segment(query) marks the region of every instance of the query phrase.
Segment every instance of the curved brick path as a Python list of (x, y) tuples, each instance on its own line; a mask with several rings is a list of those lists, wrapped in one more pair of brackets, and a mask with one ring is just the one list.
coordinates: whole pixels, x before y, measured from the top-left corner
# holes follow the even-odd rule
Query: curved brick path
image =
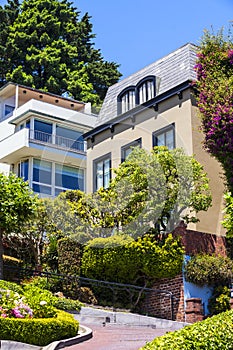
[(88, 340), (78, 344), (64, 348), (66, 350), (137, 350), (146, 344), (146, 342), (153, 340), (155, 337), (160, 336), (166, 333), (168, 331), (165, 329), (158, 329), (150, 327), (144, 326), (130, 326), (124, 325), (106, 324), (106, 326), (95, 324), (84, 324), (93, 330), (93, 337)]

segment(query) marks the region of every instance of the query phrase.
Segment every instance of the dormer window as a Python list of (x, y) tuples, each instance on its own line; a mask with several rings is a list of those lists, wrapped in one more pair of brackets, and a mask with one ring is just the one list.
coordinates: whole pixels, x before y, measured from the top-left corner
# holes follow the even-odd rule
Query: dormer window
[(154, 77), (152, 78), (147, 78), (143, 80), (144, 81), (140, 83), (137, 88), (138, 94), (138, 104), (141, 104), (155, 97), (155, 81)]
[(135, 86), (131, 86), (125, 89), (119, 94), (117, 99), (118, 103), (118, 114), (121, 114), (126, 112), (132, 109), (138, 105), (140, 105), (151, 99), (155, 97), (156, 93), (155, 94), (156, 89), (155, 88), (155, 80), (156, 80), (155, 76), (148, 76), (139, 81), (139, 83)]
[(130, 87), (122, 91), (118, 98), (119, 106), (119, 113), (124, 113), (131, 109), (135, 107), (136, 103), (136, 96), (135, 89), (134, 87)]

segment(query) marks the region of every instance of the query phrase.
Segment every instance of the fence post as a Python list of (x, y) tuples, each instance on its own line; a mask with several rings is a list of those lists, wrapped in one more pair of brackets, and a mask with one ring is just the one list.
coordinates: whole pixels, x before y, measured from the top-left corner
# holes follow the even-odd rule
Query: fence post
[(172, 293), (171, 296), (171, 318), (174, 322), (174, 297)]

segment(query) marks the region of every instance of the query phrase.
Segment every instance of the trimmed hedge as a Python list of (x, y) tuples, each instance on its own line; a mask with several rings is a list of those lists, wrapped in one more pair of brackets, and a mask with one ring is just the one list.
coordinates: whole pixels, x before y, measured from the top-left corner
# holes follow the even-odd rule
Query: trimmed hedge
[(170, 332), (163, 336), (155, 339), (140, 349), (143, 350), (189, 350), (220, 350), (218, 349), (225, 350), (233, 349), (232, 325), (233, 321), (233, 310), (211, 317), (201, 322), (196, 323), (190, 326), (187, 326), (180, 330), (174, 332)]
[(179, 238), (173, 238), (170, 233), (162, 243), (155, 240), (153, 235), (148, 234), (135, 240), (128, 236), (118, 235), (103, 238), (96, 238), (88, 242), (84, 250), (82, 261), (82, 274), (86, 277), (90, 278), (122, 283), (145, 285), (146, 282), (150, 282), (160, 278), (171, 278), (176, 276), (182, 271), (183, 257), (184, 251)]
[(73, 315), (63, 311), (57, 310), (57, 317), (53, 318), (48, 318), (44, 319), (40, 318), (25, 319), (17, 318), (0, 318), (0, 340), (9, 340), (26, 343), (34, 345), (45, 346), (52, 342), (76, 336), (78, 332), (79, 325), (78, 321), (74, 319)]

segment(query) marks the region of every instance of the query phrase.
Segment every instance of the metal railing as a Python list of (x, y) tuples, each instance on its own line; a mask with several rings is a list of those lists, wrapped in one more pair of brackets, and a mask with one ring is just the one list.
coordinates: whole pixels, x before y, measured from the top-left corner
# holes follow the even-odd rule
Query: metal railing
[(83, 152), (83, 154), (86, 150), (86, 145), (84, 141), (81, 141), (51, 134), (36, 130), (29, 130), (29, 138), (31, 141), (35, 141), (41, 143), (50, 144), (58, 148), (69, 150), (77, 152)]
[[(166, 318), (169, 318), (175, 321), (175, 304), (178, 300), (171, 291), (164, 290), (144, 287), (128, 284), (119, 283), (93, 279), (83, 277), (76, 275), (69, 275), (53, 273), (53, 272), (33, 270), (25, 268), (16, 267), (8, 266), (4, 266), (5, 271), (14, 271), (15, 281), (16, 279), (18, 283), (26, 277), (38, 276), (45, 277), (47, 280), (48, 286), (52, 281), (69, 282), (75, 282), (76, 287), (84, 287), (99, 288), (102, 294), (106, 289), (112, 291), (112, 301), (113, 309), (115, 310), (114, 304), (116, 300), (116, 296), (124, 292), (128, 293), (128, 298), (132, 303), (132, 298), (136, 296), (137, 302), (144, 296), (145, 297), (157, 295), (158, 297), (164, 296), (168, 297), (170, 301), (170, 316)], [(148, 315), (149, 305), (146, 305), (144, 314)]]

